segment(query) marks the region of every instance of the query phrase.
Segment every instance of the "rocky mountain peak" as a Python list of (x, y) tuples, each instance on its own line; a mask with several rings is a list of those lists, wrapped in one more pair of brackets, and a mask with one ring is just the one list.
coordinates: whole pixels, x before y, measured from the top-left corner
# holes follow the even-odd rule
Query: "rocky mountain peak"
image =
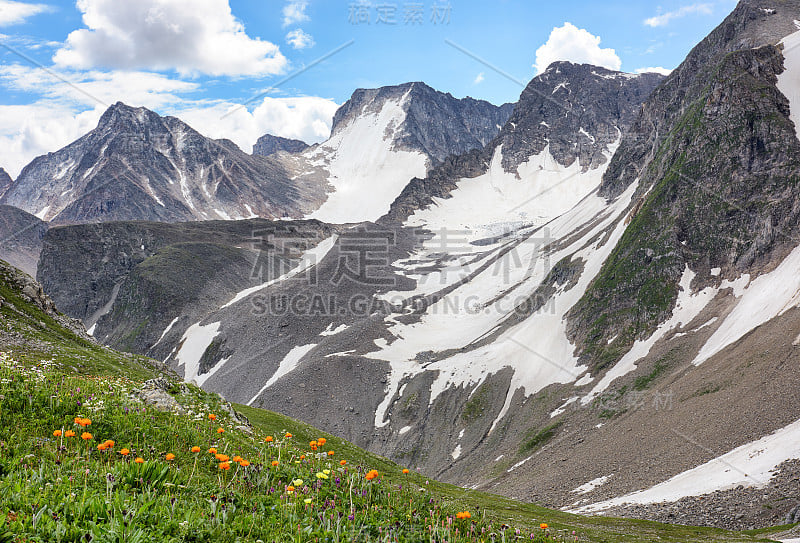
[(283, 151), (290, 153), (298, 153), (303, 151), (310, 146), (301, 140), (285, 138), (269, 134), (265, 134), (259, 138), (253, 147), (253, 155), (269, 156), (278, 152)]

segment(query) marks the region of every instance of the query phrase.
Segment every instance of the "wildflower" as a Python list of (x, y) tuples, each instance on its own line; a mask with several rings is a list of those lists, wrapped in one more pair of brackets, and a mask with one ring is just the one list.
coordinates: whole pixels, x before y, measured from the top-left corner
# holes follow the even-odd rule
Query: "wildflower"
[(409, 474), (409, 469), (405, 468), (402, 471), (403, 474)]
[(312, 499), (310, 498), (306, 498), (305, 500), (304, 498), (304, 503), (306, 504), (310, 504), (312, 501)]
[(292, 480), (292, 484), (296, 486), (300, 486), (304, 484), (302, 483), (305, 482), (301, 479), (297, 479), (293, 481)]
[(97, 445), (97, 449), (100, 451), (104, 451), (108, 448), (106, 444), (104, 443), (102, 444)]
[(249, 466), (250, 466), (250, 462), (248, 460), (244, 459), (242, 459), (239, 463), (241, 467), (245, 468)]
[(68, 438), (71, 437), (75, 437), (76, 435), (76, 433), (75, 432), (71, 430), (67, 430), (64, 435)]
[(542, 523), (541, 522), (540, 527), (543, 530), (547, 530), (548, 528), (548, 524), (544, 523)]
[(86, 418), (76, 417), (74, 420), (75, 424), (85, 428), (85, 427), (90, 426), (92, 422), (90, 419)]
[(322, 472), (326, 475), (330, 475), (331, 472), (330, 469), (323, 469)]
[(316, 440), (309, 442), (309, 446), (312, 448), (316, 447), (318, 443)]
[(286, 492), (290, 494), (294, 492), (295, 491), (295, 487), (291, 485), (288, 485), (286, 488)]
[(219, 465), (219, 469), (225, 471), (230, 470), (231, 467), (229, 462), (221, 462)]
[(53, 436), (56, 437), (62, 437), (62, 431), (60, 430), (56, 430), (53, 432)]
[(210, 454), (217, 454), (217, 449), (213, 447), (208, 450), (209, 455)]
[(130, 453), (129, 449), (125, 448), (124, 448), (119, 451), (119, 453), (123, 456), (128, 456)]
[(341, 460), (339, 464), (343, 466), (347, 464), (347, 461), (345, 460)]
[(220, 427), (217, 429), (217, 433), (220, 434), (224, 433), (225, 432), (224, 428)]
[(140, 457), (137, 457), (134, 462), (138, 464), (142, 464), (144, 463), (144, 459)]
[(93, 438), (92, 434), (88, 432), (83, 432), (81, 435), (81, 439), (83, 439), (85, 441), (92, 440)]
[(112, 440), (107, 440), (103, 443), (105, 444), (107, 448), (112, 449), (114, 448), (115, 444), (116, 443)]
[(300, 456), (300, 460), (303, 460), (307, 457), (304, 454)]
[(277, 460), (273, 460), (271, 463), (272, 466), (275, 467), (279, 465), (279, 462)]
[(318, 438), (317, 442), (319, 446), (323, 446), (328, 441), (324, 438)]
[(232, 461), (236, 463), (238, 463), (242, 461), (243, 459), (241, 456), (237, 455), (233, 457)]
[(456, 515), (456, 518), (459, 519), (469, 519), (472, 517), (471, 516), (470, 512), (466, 511), (462, 512), (458, 512)]
[(378, 471), (373, 469), (368, 472), (365, 476), (366, 479), (371, 481), (372, 480), (378, 477), (379, 475)]
[(318, 479), (327, 479), (329, 478), (327, 474), (321, 472), (319, 472), (315, 474)]
[(328, 451), (328, 456), (332, 456), (334, 455), (334, 451), (332, 450)]
[(287, 438), (292, 438), (292, 434), (288, 432), (286, 432), (284, 437)]
[(229, 456), (228, 456), (224, 454), (216, 454), (215, 457), (219, 462), (227, 462), (230, 460)]
[(191, 452), (194, 453), (199, 453), (201, 450), (199, 446), (194, 446), (191, 448)]
[(209, 414), (208, 416), (209, 420), (214, 421), (217, 419), (216, 415), (214, 414)]
[(165, 457), (166, 461), (171, 461), (175, 459), (175, 455), (172, 453), (168, 453)]
[(266, 436), (265, 441), (266, 442), (268, 443), (273, 441), (273, 436)]

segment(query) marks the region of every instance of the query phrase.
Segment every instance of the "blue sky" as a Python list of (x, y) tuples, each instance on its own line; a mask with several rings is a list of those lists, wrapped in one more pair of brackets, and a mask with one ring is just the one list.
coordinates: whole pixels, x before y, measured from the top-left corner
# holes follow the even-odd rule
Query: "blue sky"
[[(14, 174), (35, 155), (55, 150), (92, 128), (107, 104), (119, 100), (179, 116), (209, 136), (231, 138), (247, 151), (258, 134), (267, 132), (315, 141), (325, 138), (333, 112), (356, 89), (418, 80), (458, 97), (471, 96), (499, 103), (517, 100), (524, 84), (537, 74), (537, 67), (559, 58), (603, 64), (626, 71), (652, 67), (671, 69), (679, 64), (691, 48), (733, 10), (735, 0), (666, 0), (659, 2), (565, 0), (561, 2), (448, 0), (383, 1), (291, 0), (131, 0), (29, 1), (0, 0), (0, 76), (0, 163)], [(239, 110), (235, 107), (279, 83), (278, 87)], [(486, 61), (484, 65), (463, 51)]]

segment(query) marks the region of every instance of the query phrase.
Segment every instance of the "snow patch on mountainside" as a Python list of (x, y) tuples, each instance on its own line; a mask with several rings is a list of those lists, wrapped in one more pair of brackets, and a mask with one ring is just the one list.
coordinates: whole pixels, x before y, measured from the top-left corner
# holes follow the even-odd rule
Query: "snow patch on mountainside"
[(312, 163), (319, 162), (327, 163), (328, 183), (334, 188), (320, 208), (307, 217), (331, 223), (344, 223), (374, 221), (389, 211), (390, 205), (412, 178), (426, 176), (428, 158), (421, 152), (395, 149), (393, 137), (406, 118), (405, 104), (411, 89), (398, 101), (387, 101), (378, 113), (361, 115), (321, 145), (302, 154)]
[(741, 298), (735, 307), (701, 349), (693, 363), (699, 365), (759, 326), (795, 307), (800, 304), (800, 276), (797, 272), (800, 267), (800, 247), (796, 247), (776, 269), (755, 279), (736, 296)]
[[(200, 365), (200, 361), (203, 355), (215, 338), (219, 335), (220, 331), (221, 322), (216, 322), (205, 326), (197, 323), (188, 328), (182, 338), (180, 348), (175, 357), (178, 367), (184, 367), (184, 380), (188, 382), (196, 381), (199, 386), (203, 384), (210, 374), (199, 375)], [(221, 361), (216, 367), (223, 365)]]
[[(496, 251), (497, 263), (485, 269), (429, 307), (419, 321), (412, 324), (395, 323), (388, 330), (396, 337), (390, 342), (375, 342), (379, 349), (365, 356), (387, 361), (392, 365), (385, 398), (376, 411), (375, 425), (380, 428), (388, 424), (388, 410), (403, 380), (424, 372), (435, 374), (430, 393), (430, 403), (446, 390), (463, 386), (477, 386), (490, 375), (508, 367), (514, 370), (506, 401), (493, 426), (506, 414), (516, 391), (522, 388), (528, 396), (551, 384), (574, 382), (587, 368), (578, 365), (573, 344), (567, 339), (565, 315), (581, 297), (624, 231), (625, 225), (621, 219), (639, 183), (633, 183), (624, 194), (610, 204), (595, 192), (572, 209), (547, 225), (547, 232), (534, 231), (504, 244)], [(439, 352), (468, 346), (499, 326), (517, 306), (531, 295), (547, 276), (551, 264), (571, 255), (583, 261), (584, 270), (574, 288), (559, 291), (548, 308), (507, 329), (490, 344), (424, 365), (417, 360), (417, 354), (424, 351)], [(569, 235), (585, 229), (583, 236), (550, 255), (552, 239), (569, 239)], [(612, 228), (612, 233), (603, 245), (600, 233)]]
[(296, 368), (303, 357), (314, 348), (318, 344), (310, 344), (293, 347), (280, 363), (276, 371), (259, 391), (256, 395), (251, 398), (247, 404), (248, 406), (252, 405), (255, 401), (265, 390), (276, 382), (282, 377), (288, 374)]
[(784, 49), (784, 61), (785, 71), (778, 76), (777, 88), (789, 99), (790, 105), (790, 118), (794, 123), (798, 139), (800, 139), (800, 30), (788, 36), (781, 41)]
[(626, 504), (644, 504), (664, 502), (673, 502), (688, 496), (699, 496), (721, 490), (727, 490), (742, 485), (746, 487), (762, 487), (767, 484), (773, 475), (775, 468), (786, 460), (800, 458), (800, 420), (799, 420), (761, 439), (741, 446), (725, 454), (694, 468), (679, 474), (664, 482), (650, 488), (605, 501), (578, 508), (571, 512), (580, 513), (597, 513), (615, 506)]
[(434, 198), (433, 205), (418, 211), (408, 219), (406, 226), (425, 227), (434, 231), (441, 228), (460, 229), (479, 232), (472, 237), (486, 237), (488, 229), (497, 224), (535, 225), (539, 226), (568, 211), (598, 186), (613, 154), (619, 146), (619, 136), (604, 154), (607, 160), (601, 167), (583, 172), (578, 160), (568, 167), (560, 165), (550, 153), (549, 145), (540, 153), (531, 157), (514, 172), (507, 172), (502, 164), (503, 160), (502, 144), (496, 148), (487, 172), (479, 177), (461, 179), (448, 198)]

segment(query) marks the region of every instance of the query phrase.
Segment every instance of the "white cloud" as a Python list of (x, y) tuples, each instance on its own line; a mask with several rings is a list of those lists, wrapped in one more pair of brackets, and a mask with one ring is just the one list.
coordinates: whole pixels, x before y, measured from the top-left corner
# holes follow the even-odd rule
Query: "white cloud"
[(188, 93), (199, 89), (199, 84), (170, 78), (165, 75), (147, 72), (118, 71), (108, 72), (95, 71), (77, 72), (52, 69), (48, 70), (16, 64), (0, 66), (0, 79), (5, 87), (14, 90), (37, 94), (51, 103), (58, 103), (65, 107), (73, 108), (80, 104), (86, 106), (109, 105), (119, 101), (150, 108), (159, 108), (182, 101), (180, 94)]
[(314, 46), (315, 42), (312, 36), (301, 29), (297, 29), (288, 33), (285, 40), (295, 49), (300, 50)]
[(120, 2), (116, 0), (77, 0), (77, 7), (83, 14), (83, 21), (87, 28), (77, 30), (70, 33), (63, 48), (57, 51), (53, 59), (57, 66), (84, 69), (101, 67), (128, 70), (175, 70), (183, 76), (203, 74), (218, 76), (263, 76), (280, 73), (288, 62), (275, 44), (248, 36), (242, 23), (233, 16), (228, 0), (138, 0), (134, 2)]
[(644, 20), (645, 26), (656, 27), (665, 26), (669, 24), (671, 20), (687, 16), (687, 15), (698, 14), (709, 15), (713, 14), (713, 5), (706, 3), (697, 3), (681, 7), (674, 11), (665, 13)]
[(485, 80), (484, 73), (482, 72), (475, 77), (473, 84), (477, 84), (476, 85), (481, 83)]
[(667, 76), (671, 74), (673, 70), (661, 67), (642, 67), (644, 68), (639, 68), (635, 70), (635, 74), (650, 73), (658, 73)]
[(299, 139), (309, 143), (316, 143), (329, 138), (333, 116), (339, 106), (332, 100), (316, 97), (296, 97), (276, 98), (268, 97), (251, 112), (234, 104), (226, 102), (208, 106), (200, 104), (171, 112), (208, 137), (230, 139), (246, 152), (251, 152), (253, 145), (259, 137), (267, 133), (288, 138)]
[(32, 4), (8, 0), (0, 0), (0, 26), (8, 26), (18, 24), (23, 22), (28, 18), (38, 14), (49, 10), (48, 6), (40, 4)]
[(539, 73), (544, 72), (549, 65), (556, 61), (568, 61), (576, 63), (588, 63), (604, 67), (613, 70), (621, 70), (621, 60), (613, 48), (600, 48), (601, 38), (592, 34), (586, 30), (578, 28), (569, 22), (565, 22), (563, 26), (553, 29), (547, 42), (537, 49), (535, 67)]
[(12, 177), (16, 178), (23, 167), (36, 157), (59, 149), (72, 142), (94, 128), (105, 109), (102, 105), (84, 112), (78, 112), (62, 105), (45, 102), (40, 102), (29, 105), (0, 105), (0, 166), (6, 169)]
[(309, 20), (309, 18), (305, 11), (308, 5), (308, 0), (290, 0), (283, 9), (283, 17), (284, 15), (283, 23), (284, 27), (294, 24), (304, 22)]

